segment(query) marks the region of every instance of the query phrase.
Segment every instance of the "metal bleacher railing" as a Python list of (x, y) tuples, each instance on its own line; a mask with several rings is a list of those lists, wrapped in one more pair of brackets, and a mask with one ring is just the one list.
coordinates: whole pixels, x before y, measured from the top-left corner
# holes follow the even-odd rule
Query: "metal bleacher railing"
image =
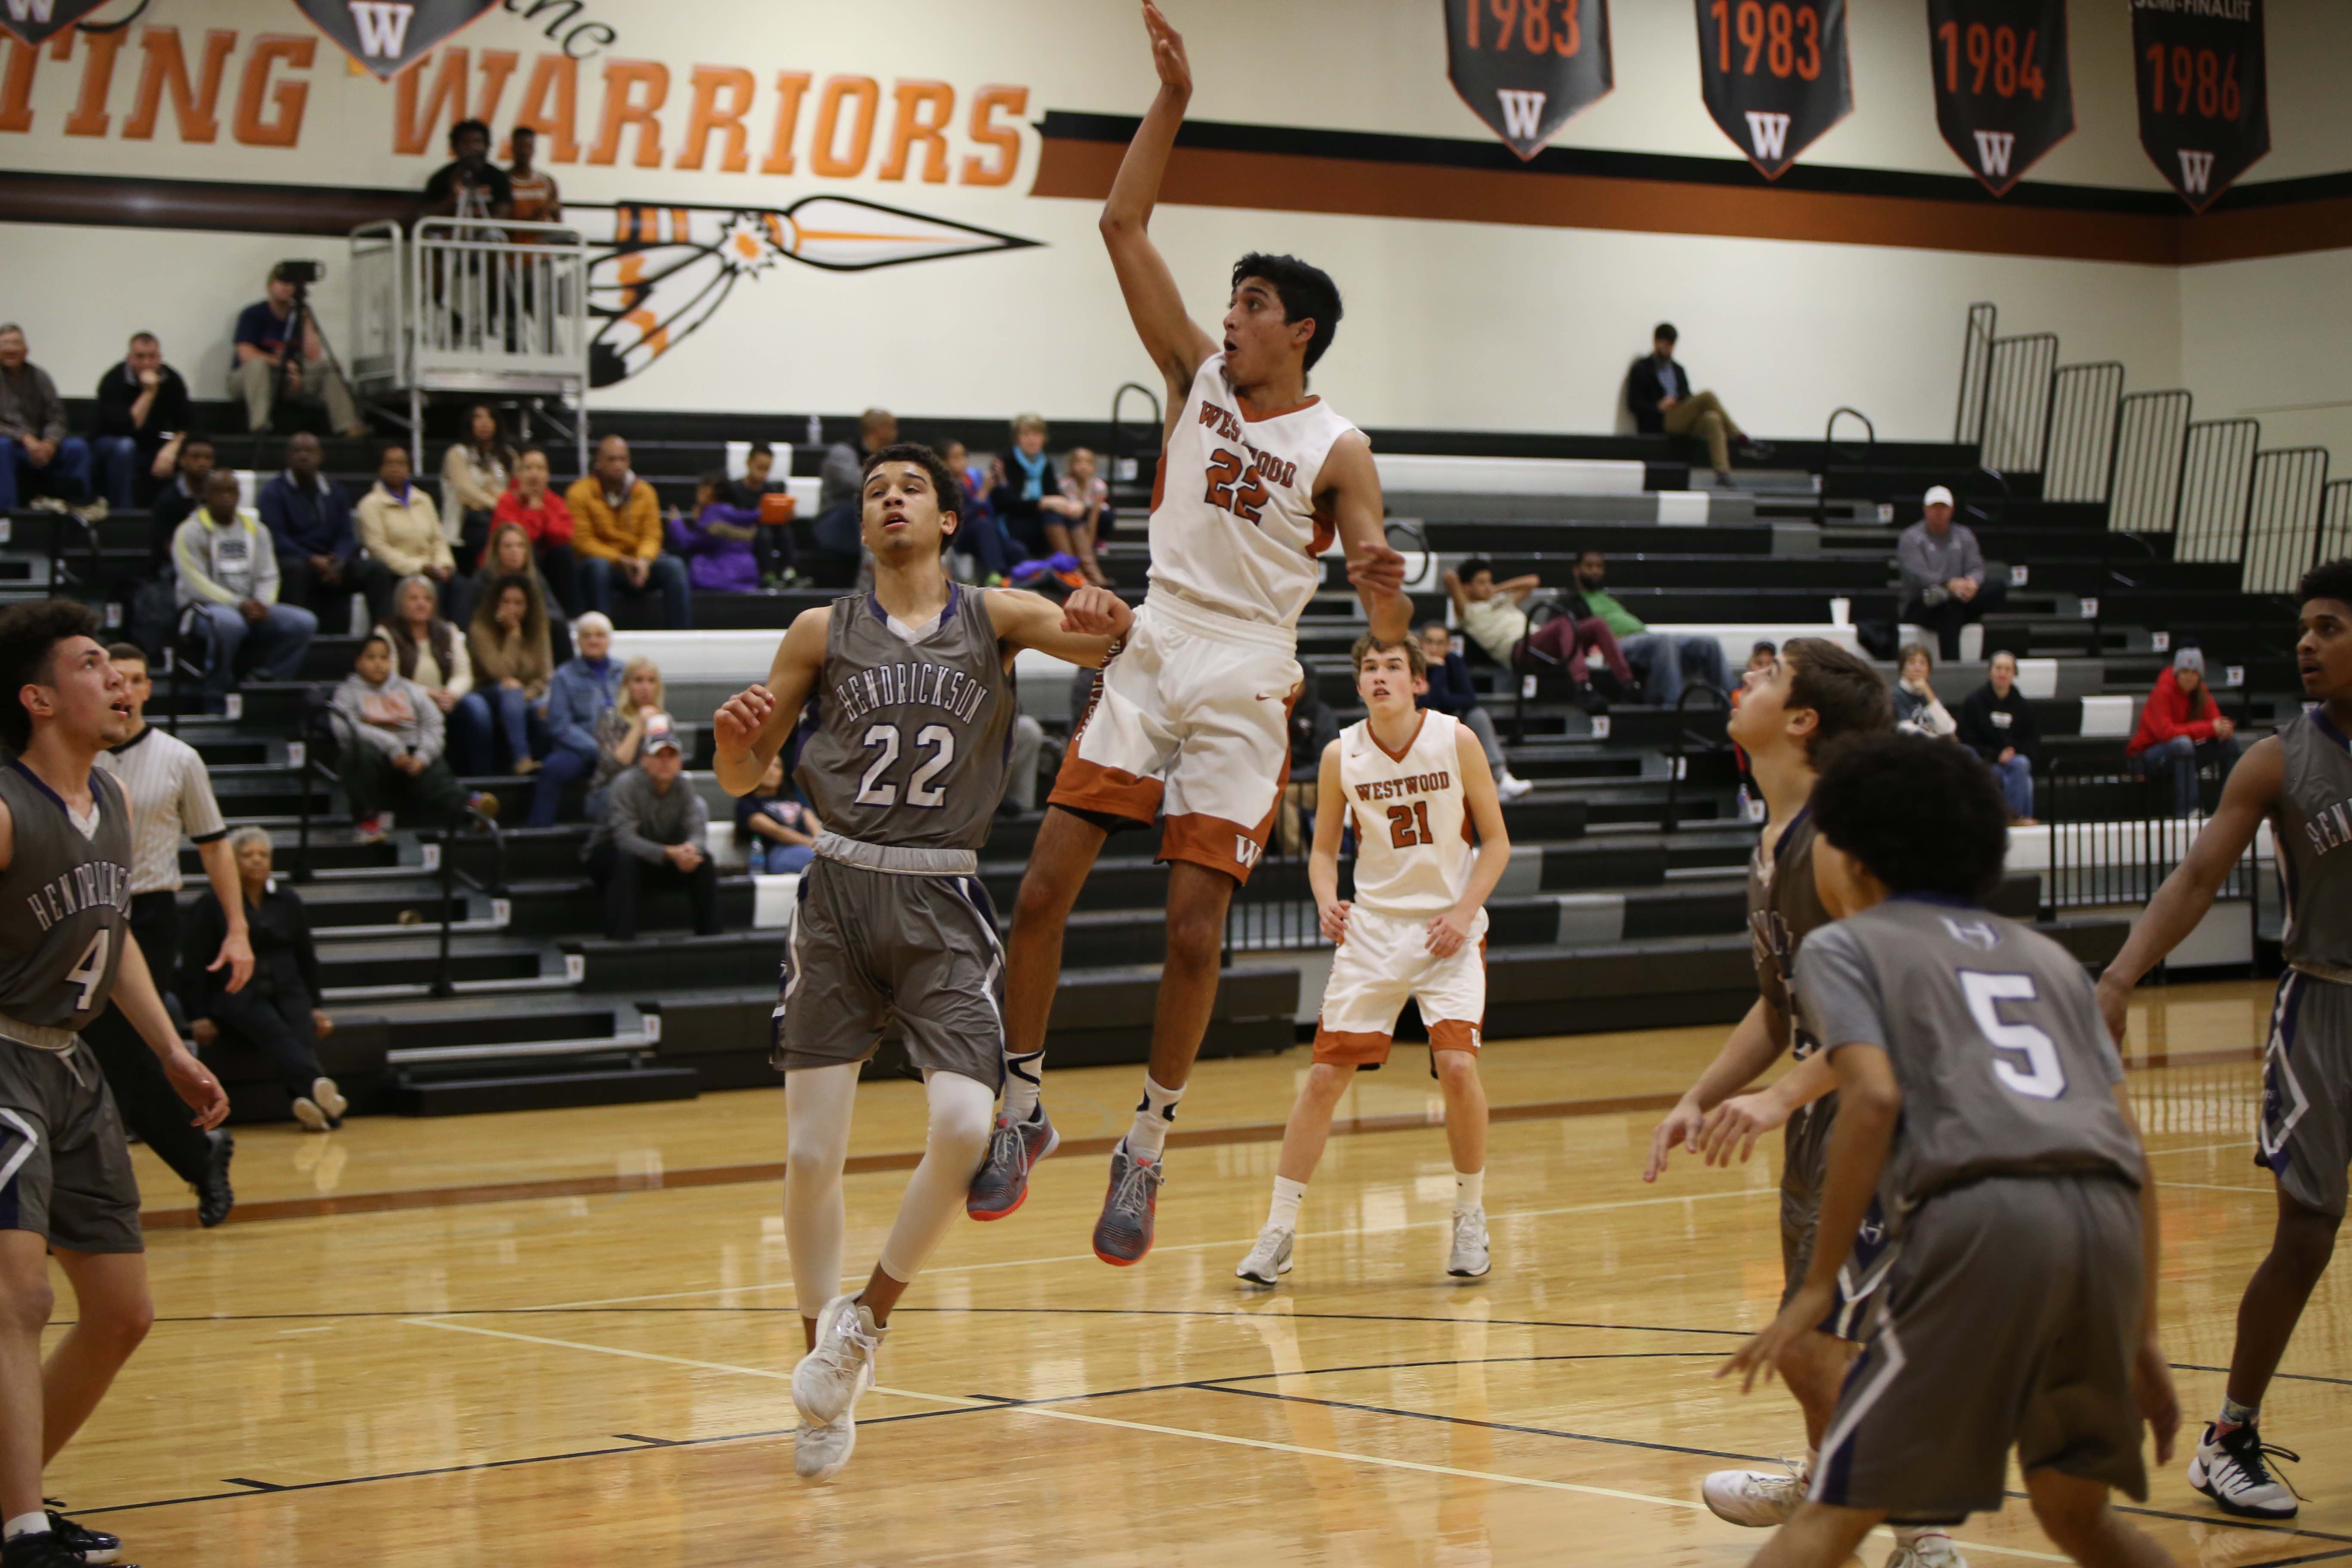
[[(525, 437), (533, 411), (572, 437), (582, 471), (589, 463), (585, 396), (589, 384), (588, 260), (583, 234), (565, 225), (435, 217), (404, 227), (394, 221), (364, 225), (351, 233), (353, 315), (349, 371), (359, 394), (381, 402), (405, 397), (413, 461), (423, 473), (424, 403), (427, 394), (446, 392), (522, 397)], [(550, 414), (543, 400), (552, 397), (568, 406), (568, 415)]]
[[(2146, 906), (2193, 845), (2227, 776), (2219, 762), (2200, 766), (2200, 810), (2185, 817), (2175, 814), (2168, 779), (2148, 777), (2106, 763), (2074, 763), (2060, 758), (2037, 782), (2042, 819), (2048, 830), (2048, 866), (2042, 878), (2040, 917), (2045, 921), (2095, 910), (2138, 910)], [(2265, 875), (2265, 840), (2258, 838), (2225, 879), (2217, 900), (2246, 903), (2251, 941), (2277, 927), (2279, 906), (2273, 879)]]

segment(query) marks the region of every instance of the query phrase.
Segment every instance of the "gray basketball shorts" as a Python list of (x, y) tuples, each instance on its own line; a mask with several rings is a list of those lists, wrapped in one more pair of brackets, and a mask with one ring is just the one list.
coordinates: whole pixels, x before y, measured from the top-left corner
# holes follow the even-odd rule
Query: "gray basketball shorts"
[[(1780, 1227), (1784, 1268), (1783, 1307), (1795, 1296), (1808, 1276), (1818, 1231), (1822, 1181), (1826, 1174), (1828, 1145), (1836, 1110), (1833, 1094), (1801, 1110), (1788, 1123), (1785, 1137), (1785, 1160), (1780, 1194)], [(1845, 1265), (1840, 1269), (1837, 1296), (1819, 1330), (1841, 1339), (1858, 1340), (1864, 1308), (1883, 1278), (1888, 1259), (1886, 1232), (1877, 1198), (1874, 1196)]]
[(1992, 1176), (1934, 1195), (1907, 1218), (1885, 1286), (1870, 1314), (1869, 1335), (1846, 1380), (1814, 1472), (1814, 1501), (1886, 1513), (1895, 1523), (1948, 1523), (2003, 1506), (2008, 1455), (2013, 1447), (2024, 1472), (2050, 1468), (2145, 1500), (2147, 1490), (2132, 1375), (2142, 1291), (2141, 1215), (2137, 1189), (2111, 1174)]
[(2292, 969), (2283, 977), (2277, 993), (2267, 1045), (2256, 1163), (2271, 1170), (2282, 1190), (2303, 1206), (2341, 1218), (2347, 1209), (2347, 1167), (2352, 1167), (2352, 986), (2321, 980)]
[(139, 1192), (121, 1120), (95, 1057), (79, 1044), (63, 1054), (0, 1038), (0, 1227), (40, 1234), (54, 1247), (88, 1254), (143, 1252)]
[(774, 1062), (783, 1071), (865, 1061), (892, 1034), (903, 1038), (910, 1062), (920, 1070), (949, 1070), (996, 1088), (1003, 1074), (1004, 955), (989, 895), (977, 877), (887, 872), (819, 858), (803, 873), (781, 970), (779, 1001), (773, 1015)]

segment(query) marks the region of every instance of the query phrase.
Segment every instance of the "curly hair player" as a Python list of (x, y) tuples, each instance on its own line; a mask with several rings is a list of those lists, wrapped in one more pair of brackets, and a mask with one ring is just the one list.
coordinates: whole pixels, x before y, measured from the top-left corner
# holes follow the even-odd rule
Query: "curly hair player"
[(1820, 1230), (1803, 1280), (1772, 1324), (1737, 1352), (1718, 1375), (1741, 1373), (1749, 1387), (1837, 1303), (1842, 1267), (1874, 1200), (1889, 1216), (1885, 1280), (1870, 1303), (1865, 1344), (1843, 1386), (1806, 1501), (1753, 1559), (1768, 1568), (1832, 1568), (1883, 1521), (1946, 1524), (2001, 1508), (2013, 1448), (2038, 1521), (2072, 1561), (2099, 1568), (2150, 1568), (2174, 1561), (2112, 1509), (2112, 1490), (2146, 1500), (2141, 1423), (2153, 1426), (2159, 1461), (2168, 1458), (2180, 1416), (2155, 1327), (2159, 1232), (2156, 1196), (2116, 1055), (2078, 960), (2054, 942), (1985, 910), (2006, 856), (2008, 814), (1986, 768), (1961, 749), (1922, 737), (1878, 736), (1846, 742), (1834, 751), (1812, 795), (1816, 890), (1835, 921), (1811, 933), (1794, 978), (1798, 1014), (1836, 1076), (1840, 1102), (1822, 1186)]
[[(775, 1008), (776, 1062), (784, 1073), (787, 1119), (786, 1240), (809, 1352), (794, 1368), (795, 1471), (803, 1480), (828, 1481), (846, 1465), (855, 1444), (854, 1405), (872, 1382), (892, 1309), (953, 1219), (986, 1149), (1003, 1062), (1003, 952), (976, 858), (1004, 791), (1010, 730), (1016, 714), (1013, 658), (1023, 647), (1098, 665), (1132, 617), (1108, 591), (1082, 587), (1062, 606), (1024, 591), (963, 589), (950, 581), (940, 558), (957, 525), (955, 477), (928, 447), (893, 443), (866, 457), (862, 483), (862, 540), (874, 560), (874, 588), (799, 614), (782, 640), (767, 680), (730, 698), (714, 716), (715, 775), (731, 795), (753, 791), (812, 700), (817, 714), (794, 776), (825, 826), (801, 882)], [(845, 1218), (842, 1184), (859, 1068), (894, 1027), (924, 1079), (929, 1118), (926, 1148), (864, 1289), (838, 1292)]]
[(2147, 907), (2098, 984), (2099, 1001), (2111, 1033), (2124, 1040), (2130, 991), (2198, 926), (2267, 819), (2272, 823), (2287, 909), (2281, 951), (2287, 965), (2272, 1013), (2256, 1163), (2269, 1169), (2277, 1187), (2277, 1215), (2272, 1247), (2242, 1293), (2223, 1403), (2191, 1457), (2187, 1479), (2228, 1514), (2273, 1521), (2297, 1513), (2297, 1494), (2270, 1468), (2270, 1458), (2295, 1456), (2263, 1444), (2258, 1425), (2261, 1404), (2313, 1291), (2327, 1267), (2347, 1205), (2347, 1163), (2352, 1163), (2352, 560), (2336, 560), (2311, 570), (2298, 586), (2301, 633), (2295, 650), (2303, 693), (2317, 706), (2249, 749), (2230, 774), (2212, 816)]
[(1401, 555), (1387, 544), (1379, 479), (1366, 437), (1307, 388), (1307, 374), (1329, 345), (1340, 317), (1339, 292), (1327, 274), (1293, 258), (1250, 254), (1234, 265), (1222, 343), (1192, 321), (1147, 226), (1192, 89), (1183, 42), (1149, 0), (1141, 8), (1161, 87), (1123, 159), (1100, 222), (1136, 329), (1168, 384), (1168, 420), (1149, 526), (1150, 588), (1129, 643), (1106, 668), (1066, 755), (1017, 899), (1007, 982), (1007, 1086), (987, 1161), (974, 1181), (967, 1209), (976, 1220), (1000, 1219), (1021, 1205), (1032, 1168), (1058, 1141), (1037, 1099), (1045, 1037), (1060, 973), (1064, 925), (1110, 831), (1165, 819), (1159, 858), (1168, 863), (1167, 952), (1157, 997), (1149, 1068), (1132, 1129), (1115, 1150), (1092, 1247), (1105, 1263), (1133, 1266), (1151, 1248), (1166, 1139), (1215, 1003), (1226, 910), (1264, 848), (1287, 773), (1287, 710), (1304, 679), (1296, 658), (1297, 619), (1324, 580), (1323, 552), (1337, 534), (1373, 634), (1394, 643), (1410, 628)]
[[(1476, 1067), (1486, 996), (1484, 906), (1511, 858), (1496, 787), (1476, 735), (1445, 714), (1414, 707), (1428, 665), (1417, 640), (1386, 645), (1367, 634), (1351, 649), (1358, 690), (1370, 712), (1327, 746), (1317, 773), (1318, 814), (1308, 871), (1324, 935), (1338, 944), (1320, 1011), (1312, 1065), (1286, 1126), (1268, 1223), (1234, 1272), (1243, 1279), (1271, 1287), (1291, 1268), (1299, 1206), (1328, 1134), (1333, 1110), (1360, 1067), (1386, 1063), (1398, 1017), (1408, 998), (1418, 1002), (1442, 1095), (1456, 1184), (1448, 1275), (1475, 1279), (1492, 1268), (1482, 1194), (1488, 1107)], [(1352, 822), (1358, 846), (1352, 902), (1339, 898), (1339, 856), (1343, 830)]]

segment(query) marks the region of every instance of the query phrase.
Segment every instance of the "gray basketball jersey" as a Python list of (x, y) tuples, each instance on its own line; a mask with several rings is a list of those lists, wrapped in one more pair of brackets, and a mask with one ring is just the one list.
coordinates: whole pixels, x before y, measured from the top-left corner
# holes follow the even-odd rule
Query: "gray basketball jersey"
[(815, 730), (803, 748), (795, 778), (827, 829), (853, 840), (903, 847), (977, 849), (984, 842), (1004, 790), (1011, 727), (1017, 712), (1015, 688), (982, 593), (951, 584), (946, 611), (913, 642), (893, 629), (876, 595), (844, 596), (832, 605), (824, 663), (815, 693)]
[(1797, 952), (1809, 934), (1832, 920), (1817, 895), (1812, 868), (1813, 824), (1808, 806), (1777, 832), (1769, 877), (1761, 843), (1751, 858), (1748, 881), (1748, 905), (1753, 960), (1760, 995), (1790, 1024), (1796, 1057), (1809, 1056), (1818, 1042), (1801, 1030), (1792, 1014), (1790, 990)]
[(2352, 983), (2352, 742), (2316, 708), (2278, 732), (2283, 751), (2284, 779), (2274, 824), (2285, 911), (2281, 950), (2288, 964), (2323, 979)]
[(10, 865), (0, 876), (0, 1016), (42, 1028), (78, 1032), (108, 1005), (124, 943), (131, 901), (131, 829), (121, 786), (104, 769), (93, 767), (89, 783), (99, 814), (95, 834), (87, 837), (72, 821), (62, 797), (13, 758), (0, 768), (0, 795), (12, 816), (14, 843)]
[(1897, 1216), (1940, 1190), (1986, 1175), (2105, 1172), (2138, 1183), (2142, 1168), (2136, 1141), (2111, 1093), (2124, 1073), (2079, 961), (2050, 939), (1973, 905), (1899, 896), (1812, 934), (1795, 988), (1811, 1030), (1826, 1047), (1871, 1043), (1886, 1051), (1904, 1100), (1879, 1195)]

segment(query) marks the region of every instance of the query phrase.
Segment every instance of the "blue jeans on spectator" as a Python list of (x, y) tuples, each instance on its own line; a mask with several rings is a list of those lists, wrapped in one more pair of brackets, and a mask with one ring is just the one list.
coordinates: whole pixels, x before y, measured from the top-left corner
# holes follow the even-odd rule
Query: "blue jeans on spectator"
[(1653, 705), (1672, 707), (1680, 700), (1686, 676), (1696, 677), (1727, 698), (1729, 692), (1726, 662), (1719, 640), (1713, 637), (1646, 632), (1620, 639), (1620, 649), (1627, 661), (1640, 672), (1645, 696)]
[[(504, 742), (509, 772), (544, 744), (544, 727), (529, 696), (520, 689), (493, 685), (478, 689), (470, 695), (480, 699), (495, 721), (498, 737)], [(485, 752), (487, 772), (489, 753)]]
[(662, 597), (665, 630), (690, 629), (691, 623), (690, 588), (683, 562), (675, 556), (664, 555), (652, 558), (644, 589), (629, 589), (615, 562), (598, 556), (580, 555), (576, 562), (576, 574), (586, 609), (609, 615), (614, 592), (658, 594)]
[(136, 439), (117, 436), (101, 436), (91, 438), (93, 467), (102, 481), (100, 489), (111, 510), (128, 510), (133, 506), (140, 454)]
[(2130, 762), (2135, 771), (2152, 780), (2169, 779), (2175, 816), (2187, 817), (2197, 814), (2201, 805), (2199, 771), (2202, 763), (2216, 761), (2225, 780), (2240, 749), (2234, 739), (2199, 742), (2186, 735), (2178, 735), (2151, 745)]
[(803, 845), (788, 845), (755, 837), (746, 856), (751, 872), (780, 875), (796, 873), (805, 870), (814, 858), (813, 847)]
[(2033, 816), (2034, 794), (2032, 760), (2021, 752), (2008, 761), (1993, 763), (1990, 766), (2001, 791), (2007, 809), (2013, 817), (2030, 817)]
[(207, 604), (199, 606), (201, 633), (210, 647), (204, 693), (209, 700), (224, 697), (243, 675), (275, 682), (295, 679), (318, 626), (310, 611), (282, 604), (269, 605), (263, 620), (249, 625), (236, 606)]
[(534, 779), (533, 799), (523, 826), (536, 827), (553, 826), (565, 794), (572, 784), (593, 773), (599, 757), (593, 746), (583, 750), (569, 742), (558, 742), (549, 752)]
[(862, 555), (862, 500), (853, 497), (818, 513), (813, 521), (812, 531), (819, 552), (828, 555), (856, 559)]
[(55, 497), (77, 504), (90, 500), (91, 450), (81, 438), (66, 437), (47, 465), (35, 466), (16, 438), (0, 435), (0, 513), (14, 510), (19, 505), (20, 489)]
[(968, 530), (960, 530), (956, 539), (957, 545), (968, 547), (982, 577), (990, 575), (1005, 576), (1013, 564), (1027, 558), (1025, 551), (1005, 534), (1002, 525), (992, 515), (984, 513), (979, 516)]
[(467, 692), (445, 716), (446, 748), (454, 769), (460, 776), (479, 776), (493, 772), (492, 749), (493, 716), (488, 698), (479, 690)]

